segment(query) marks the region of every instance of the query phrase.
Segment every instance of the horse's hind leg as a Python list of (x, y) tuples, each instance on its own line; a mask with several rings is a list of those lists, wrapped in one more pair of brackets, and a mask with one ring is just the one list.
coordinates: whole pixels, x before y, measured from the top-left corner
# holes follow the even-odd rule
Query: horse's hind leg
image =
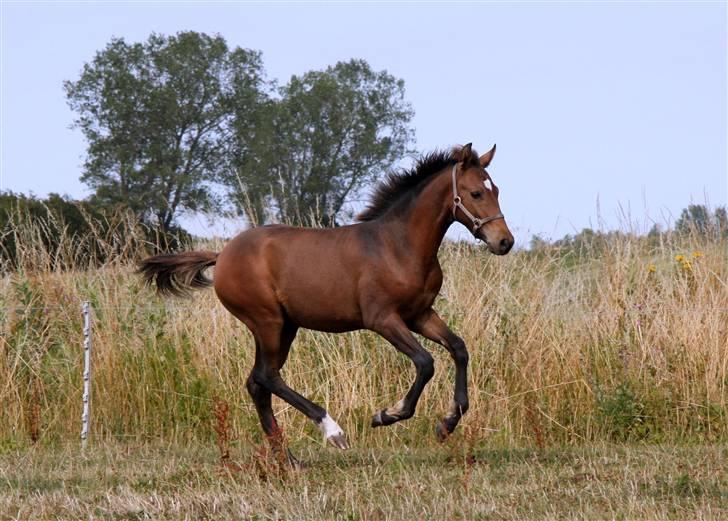
[[(270, 393), (274, 394), (300, 411), (313, 421), (331, 444), (341, 449), (349, 448), (347, 441), (342, 429), (338, 425), (328, 414), (326, 410), (301, 395), (289, 387), (280, 375), (280, 370), (287, 360), (290, 348), (298, 328), (284, 320), (275, 320), (257, 325), (255, 333), (257, 345), (256, 362), (249, 379), (249, 391), (252, 387), (261, 399), (263, 414), (258, 410), (265, 431), (267, 425), (272, 425), (271, 430), (274, 434), (281, 435), (270, 408)], [(263, 393), (257, 386), (263, 389), (268, 394)]]
[(261, 426), (275, 453), (286, 458), (293, 467), (300, 467), (299, 463), (293, 456), (290, 451), (284, 447), (282, 432), (277, 422), (273, 413), (271, 399), (272, 395), (270, 391), (255, 381), (254, 375), (256, 371), (260, 371), (263, 366), (260, 343), (256, 340), (256, 349), (255, 364), (246, 382), (246, 387), (253, 401), (260, 420)]

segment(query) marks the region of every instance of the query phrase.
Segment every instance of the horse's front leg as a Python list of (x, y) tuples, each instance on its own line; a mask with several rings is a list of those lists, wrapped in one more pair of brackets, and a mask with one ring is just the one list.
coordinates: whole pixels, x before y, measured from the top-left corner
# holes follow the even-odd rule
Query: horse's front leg
[(433, 341), (445, 347), (453, 358), (456, 370), (454, 398), (446, 415), (436, 428), (436, 433), (440, 441), (445, 441), (454, 430), (458, 423), (469, 407), (467, 384), (467, 368), (469, 357), (464, 341), (450, 330), (434, 310), (429, 309), (414, 322), (412, 330)]
[(434, 374), (434, 361), (432, 357), (419, 343), (399, 316), (393, 314), (371, 328), (385, 338), (398, 350), (410, 358), (416, 369), (416, 376), (414, 382), (403, 399), (394, 406), (376, 413), (372, 419), (372, 427), (384, 426), (412, 417), (423, 389)]

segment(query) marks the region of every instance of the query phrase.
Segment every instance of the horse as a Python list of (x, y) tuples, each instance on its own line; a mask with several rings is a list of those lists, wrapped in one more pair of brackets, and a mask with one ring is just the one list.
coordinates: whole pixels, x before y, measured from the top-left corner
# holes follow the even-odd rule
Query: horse
[[(230, 240), (221, 252), (197, 251), (152, 256), (140, 262), (139, 271), (148, 285), (154, 284), (160, 294), (188, 295), (191, 289), (213, 286), (222, 305), (251, 331), (255, 341), (255, 361), (245, 384), (256, 408), (263, 431), (275, 449), (281, 450), (281, 433), (270, 404), (274, 394), (311, 419), (329, 443), (340, 449), (350, 448), (345, 433), (324, 408), (291, 389), (280, 375), (299, 327), (335, 333), (364, 329), (375, 331), (411, 360), (417, 373), (406, 395), (397, 404), (374, 413), (371, 427), (386, 426), (412, 417), (423, 389), (435, 372), (433, 358), (420, 344), (413, 332), (439, 344), (448, 351), (455, 365), (454, 395), (448, 411), (435, 427), (437, 438), (444, 442), (469, 408), (467, 384), (468, 351), (463, 340), (450, 330), (432, 307), (444, 277), (436, 255), (447, 230), (456, 221), (468, 227), (475, 238), (483, 241), (494, 255), (506, 255), (515, 242), (499, 206), (499, 191), (486, 169), (495, 155), (495, 145), (480, 157), (469, 144), (446, 151), (436, 151), (421, 157), (412, 169), (390, 172), (375, 189), (370, 202), (354, 224), (332, 228), (306, 228), (277, 225), (250, 228)], [(204, 274), (206, 269), (215, 265), (213, 281)], [(295, 466), (299, 462), (286, 450), (289, 462)]]

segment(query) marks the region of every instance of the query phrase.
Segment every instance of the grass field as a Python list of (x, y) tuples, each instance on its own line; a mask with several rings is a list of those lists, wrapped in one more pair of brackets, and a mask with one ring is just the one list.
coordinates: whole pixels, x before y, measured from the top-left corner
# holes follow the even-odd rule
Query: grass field
[(102, 444), (81, 457), (77, 445), (47, 450), (12, 451), (0, 456), (0, 519), (257, 519), (343, 519), (360, 520), (449, 519), (517, 520), (548, 519), (720, 520), (728, 518), (728, 447), (724, 446), (594, 445), (546, 450), (473, 448), (466, 451), (456, 439), (448, 446), (437, 449), (414, 449), (404, 446), (381, 449), (356, 448), (344, 453), (320, 446), (297, 447), (310, 466), (302, 471), (282, 471), (250, 450), (234, 449), (230, 464), (221, 467), (216, 448), (196, 445), (128, 444)]
[[(453, 392), (453, 364), (443, 349), (426, 342), (437, 369), (412, 419), (387, 428), (370, 429), (371, 413), (398, 402), (414, 376), (410, 362), (369, 331), (335, 335), (301, 331), (282, 374), (293, 388), (324, 406), (345, 430), (355, 450), (342, 454), (321, 446), (320, 434), (303, 416), (276, 400), (273, 407), (295, 452), (311, 464), (304, 472), (281, 472), (263, 450), (260, 426), (244, 386), (254, 354), (250, 334), (223, 309), (209, 290), (187, 300), (162, 300), (140, 284), (133, 263), (143, 254), (131, 228), (117, 237), (98, 237), (94, 251), (113, 251), (100, 266), (83, 253), (89, 243), (65, 236), (63, 228), (29, 221), (14, 230), (16, 269), (4, 271), (0, 285), (0, 513), (7, 518), (89, 518), (130, 519), (200, 517), (406, 519), (425, 513), (431, 518), (725, 519), (728, 419), (728, 243), (725, 237), (668, 233), (648, 238), (626, 233), (604, 234), (576, 249), (542, 248), (497, 258), (470, 244), (445, 244), (440, 253), (446, 279), (435, 309), (466, 340), (470, 353), (470, 410), (446, 447), (436, 442), (433, 428), (447, 408)], [(85, 459), (78, 459), (82, 384), (82, 330), (80, 303), (89, 299), (94, 312), (91, 444)], [(208, 242), (201, 247), (218, 250), (222, 244)]]

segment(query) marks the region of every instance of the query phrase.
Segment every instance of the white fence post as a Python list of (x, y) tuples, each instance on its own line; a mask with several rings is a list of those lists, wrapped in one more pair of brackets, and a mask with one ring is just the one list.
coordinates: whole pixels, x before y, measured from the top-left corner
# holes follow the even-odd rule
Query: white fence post
[(86, 448), (89, 433), (90, 413), (90, 405), (91, 361), (91, 311), (89, 301), (84, 301), (82, 306), (83, 320), (83, 327), (84, 343), (83, 341), (84, 355), (83, 388), (83, 405), (82, 422), (81, 439), (82, 451)]

